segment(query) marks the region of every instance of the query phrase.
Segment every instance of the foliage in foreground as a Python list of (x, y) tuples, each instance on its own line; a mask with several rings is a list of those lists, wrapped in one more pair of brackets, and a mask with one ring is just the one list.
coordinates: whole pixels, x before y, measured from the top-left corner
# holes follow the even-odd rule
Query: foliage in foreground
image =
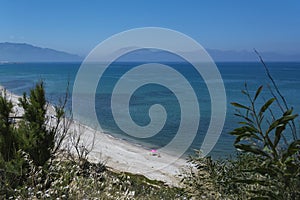
[(238, 153), (235, 158), (222, 159), (218, 160), (213, 160), (209, 157), (203, 157), (200, 151), (197, 151), (195, 155), (189, 158), (188, 162), (192, 164), (190, 169), (185, 171), (184, 174), (183, 182), (185, 186), (185, 190), (189, 195), (189, 197), (196, 199), (246, 199), (250, 196), (246, 194), (246, 187), (240, 183), (235, 181), (237, 176), (246, 178), (250, 175), (243, 171), (249, 169), (257, 164), (257, 158), (251, 155)]
[[(286, 106), (281, 106), (280, 102), (271, 89), (272, 98), (268, 99), (258, 108), (259, 103), (257, 101), (262, 91), (262, 86), (258, 88), (253, 97), (245, 84), (245, 88), (242, 92), (248, 99), (251, 105), (245, 105), (237, 103), (232, 103), (232, 105), (238, 108), (236, 115), (243, 120), (240, 121), (241, 126), (235, 129), (230, 133), (236, 137), (234, 145), (240, 152), (235, 159), (226, 159), (213, 161), (209, 157), (204, 159), (198, 151), (197, 156), (191, 157), (189, 161), (194, 168), (187, 172), (183, 181), (189, 194), (197, 199), (201, 198), (214, 199), (289, 199), (293, 200), (300, 199), (300, 141), (297, 137), (297, 131), (294, 120), (299, 115), (293, 114), (293, 109)], [(271, 109), (272, 103), (277, 101), (276, 113)], [(277, 88), (275, 84), (275, 89), (279, 92)]]
[[(288, 107), (272, 78), (271, 79), (276, 92), (270, 89), (272, 97), (262, 103), (257, 100), (261, 98), (262, 87), (260, 87), (252, 94), (246, 86), (242, 92), (247, 98), (250, 104), (231, 103), (238, 109), (236, 115), (241, 119), (239, 127), (233, 130), (231, 134), (236, 137), (234, 146), (240, 151), (236, 157), (219, 160), (213, 160), (209, 157), (203, 158), (198, 151), (196, 156), (190, 157), (191, 168), (184, 173), (183, 182), (185, 186), (184, 190), (177, 188), (171, 188), (158, 181), (151, 181), (142, 176), (125, 173), (117, 173), (107, 169), (103, 163), (88, 163), (87, 158), (88, 151), (81, 151), (78, 145), (80, 138), (74, 133), (74, 143), (77, 154), (77, 158), (67, 152), (67, 156), (58, 150), (68, 131), (68, 125), (56, 126), (46, 126), (50, 123), (46, 113), (47, 104), (45, 100), (43, 85), (38, 85), (30, 94), (28, 99), (26, 95), (19, 101), (25, 112), (23, 118), (19, 124), (15, 125), (9, 116), (12, 112), (13, 107), (11, 102), (7, 100), (6, 94), (0, 97), (0, 198), (33, 199), (129, 199), (260, 199), (300, 199), (300, 142), (294, 119), (299, 115), (293, 114), (293, 109)], [(63, 106), (55, 108), (57, 124), (61, 123), (64, 118)], [(276, 101), (277, 107), (273, 105)]]
[[(287, 135), (294, 132), (293, 125), (294, 119), (299, 115), (293, 114), (293, 109), (289, 108), (282, 113), (280, 117), (275, 116), (270, 107), (277, 98), (273, 97), (266, 101), (260, 108), (256, 108), (256, 101), (262, 90), (262, 87), (259, 87), (256, 92), (254, 97), (252, 98), (247, 89), (242, 92), (249, 98), (250, 106), (242, 105), (234, 102), (233, 105), (241, 109), (245, 110), (244, 114), (238, 111), (237, 115), (243, 120), (239, 123), (243, 125), (235, 129), (231, 134), (237, 137), (234, 146), (238, 149), (248, 153), (254, 154), (258, 160), (257, 165), (247, 170), (248, 173), (255, 175), (255, 177), (243, 178), (238, 177), (237, 182), (255, 186), (255, 185), (261, 186), (255, 190), (246, 190), (252, 193), (261, 198), (298, 199), (300, 198), (300, 159), (299, 155), (300, 151), (300, 140), (295, 138), (290, 143), (288, 137), (292, 138), (297, 136), (297, 134)], [(269, 118), (265, 113), (268, 109), (270, 111)], [(265, 123), (269, 126), (264, 127)]]
[[(143, 176), (126, 173), (118, 173), (107, 169), (103, 163), (96, 164), (88, 162), (87, 157), (90, 152), (87, 147), (82, 147), (80, 139), (81, 133), (70, 132), (68, 120), (64, 120), (65, 118), (64, 108), (66, 101), (62, 101), (62, 105), (54, 107), (55, 115), (50, 117), (47, 113), (47, 104), (45, 96), (45, 90), (41, 81), (30, 92), (29, 97), (25, 94), (19, 100), (19, 106), (24, 109), (24, 113), (20, 121), (16, 122), (13, 116), (13, 103), (8, 100), (5, 90), (3, 96), (0, 94), (0, 199), (92, 199), (184, 199), (182, 190), (177, 188), (172, 188), (159, 181), (151, 181)], [(69, 147), (64, 151), (60, 151), (60, 147), (67, 136), (71, 140), (70, 144), (74, 146)], [(70, 151), (73, 147), (77, 155)]]
[[(31, 161), (25, 153), (25, 160), (29, 167), (29, 169), (26, 175), (27, 181), (23, 186), (14, 189), (10, 191), (6, 198), (19, 199), (103, 199), (112, 199), (110, 200), (120, 199), (184, 199), (182, 190), (177, 188), (171, 188), (158, 181), (151, 181), (143, 176), (126, 173), (118, 173), (107, 169), (103, 163), (91, 163), (86, 160), (85, 162), (74, 161), (62, 159), (63, 160), (54, 160), (48, 169), (35, 165), (32, 160)], [(3, 193), (0, 198), (4, 198)], [(0, 190), (3, 189), (1, 185)]]
[[(26, 175), (30, 169), (24, 155), (30, 158), (36, 167), (41, 167), (45, 169), (49, 168), (52, 160), (56, 154), (61, 145), (61, 141), (66, 137), (68, 126), (62, 123), (66, 121), (64, 109), (65, 103), (54, 107), (53, 119), (51, 119), (50, 114), (47, 114), (47, 104), (45, 96), (45, 92), (43, 82), (39, 82), (34, 89), (31, 90), (29, 97), (25, 92), (22, 98), (19, 98), (19, 107), (14, 107), (12, 101), (8, 99), (6, 91), (1, 91), (0, 100), (0, 183), (2, 187), (0, 193), (5, 195), (6, 197), (11, 190), (26, 184), (28, 178)], [(57, 124), (53, 127), (51, 123)], [(17, 111), (18, 108), (24, 111)]]

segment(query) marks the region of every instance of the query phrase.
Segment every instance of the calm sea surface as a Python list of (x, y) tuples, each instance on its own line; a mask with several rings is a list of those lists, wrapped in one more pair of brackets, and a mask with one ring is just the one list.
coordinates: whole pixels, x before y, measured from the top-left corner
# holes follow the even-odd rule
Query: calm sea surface
[[(130, 69), (138, 64), (136, 63), (114, 63), (100, 80), (98, 85), (95, 102), (98, 120), (102, 128), (107, 132), (115, 136), (143, 146), (147, 148), (158, 148), (167, 144), (173, 139), (176, 134), (180, 120), (180, 110), (179, 103), (175, 95), (166, 87), (156, 84), (148, 84), (139, 88), (130, 99), (130, 114), (135, 123), (141, 126), (147, 125), (150, 120), (148, 113), (150, 106), (154, 104), (161, 104), (165, 109), (168, 115), (165, 125), (159, 133), (150, 138), (138, 139), (127, 135), (118, 127), (112, 116), (111, 108), (111, 93), (116, 83), (123, 74)], [(38, 80), (44, 80), (48, 99), (55, 104), (60, 97), (65, 93), (68, 81), (70, 84), (71, 92), (80, 63), (15, 63), (13, 64), (0, 64), (0, 84), (15, 93), (20, 95), (24, 92), (28, 92)], [(230, 104), (230, 102), (248, 103), (246, 97), (240, 93), (246, 82), (249, 89), (253, 94), (258, 86), (270, 84), (263, 67), (260, 63), (254, 63), (228, 62), (226, 63), (217, 63), (218, 68), (224, 81), (227, 97), (227, 109), (226, 120), (221, 137), (211, 153), (214, 157), (232, 153), (234, 149), (232, 145), (234, 138), (228, 134), (237, 126), (238, 119), (234, 115), (235, 110)], [(193, 88), (199, 101), (201, 117), (198, 132), (196, 137), (187, 154), (195, 149), (199, 149), (209, 125), (211, 110), (210, 106), (211, 100), (205, 83), (201, 77), (191, 66), (180, 63), (170, 63), (169, 65), (181, 73), (189, 81)], [(280, 90), (285, 97), (290, 106), (293, 106), (296, 112), (300, 114), (300, 63), (267, 63), (270, 71), (277, 83)], [(266, 86), (265, 89), (264, 98), (267, 99), (270, 95)], [(84, 123), (89, 124), (89, 119), (83, 116), (81, 120)], [(164, 77), (158, 70), (157, 75)], [(68, 105), (70, 108), (71, 102), (71, 98)]]

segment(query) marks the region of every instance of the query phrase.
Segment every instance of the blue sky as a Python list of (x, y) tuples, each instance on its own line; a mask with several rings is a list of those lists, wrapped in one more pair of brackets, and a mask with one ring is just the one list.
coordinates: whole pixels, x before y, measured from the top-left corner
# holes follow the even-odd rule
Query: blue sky
[(261, 51), (269, 51), (292, 54), (300, 53), (300, 1), (265, 0), (237, 1), (226, 0), (189, 1), (147, 0), (125, 1), (91, 1), (61, 0), (29, 1), (0, 0), (0, 42), (24, 42), (39, 46), (52, 48), (82, 55), (86, 54), (100, 42), (112, 35), (129, 29), (148, 26), (155, 26), (173, 29), (186, 34), (193, 38), (206, 48), (211, 48), (225, 50), (251, 50), (255, 48)]

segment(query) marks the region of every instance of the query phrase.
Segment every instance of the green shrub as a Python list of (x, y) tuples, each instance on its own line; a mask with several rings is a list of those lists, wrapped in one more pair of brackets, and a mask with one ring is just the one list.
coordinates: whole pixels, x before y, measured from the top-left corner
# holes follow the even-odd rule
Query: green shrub
[[(246, 97), (249, 102), (249, 106), (235, 102), (231, 104), (237, 108), (236, 116), (241, 119), (239, 128), (234, 129), (231, 133), (235, 138), (234, 145), (239, 152), (235, 158), (231, 158), (219, 160), (213, 160), (208, 157), (204, 159), (198, 151), (196, 156), (191, 156), (189, 162), (191, 165), (191, 170), (184, 173), (183, 182), (186, 190), (190, 196), (196, 199), (204, 198), (211, 199), (276, 199), (293, 200), (300, 199), (300, 147), (299, 132), (297, 130), (295, 120), (299, 115), (293, 113), (293, 109), (289, 107), (284, 97), (280, 92), (266, 65), (260, 56), (259, 56), (263, 65), (272, 84), (269, 88), (271, 96), (266, 101), (261, 96), (263, 89), (262, 85), (251, 95), (245, 83), (245, 88), (242, 92)], [(260, 101), (261, 99), (265, 102)]]
[(34, 89), (30, 90), (30, 95), (28, 98), (25, 92), (22, 98), (19, 99), (20, 105), (24, 110), (23, 118), (20, 124), (18, 129), (19, 135), (22, 139), (22, 144), (21, 148), (30, 155), (36, 165), (42, 166), (49, 160), (51, 156), (51, 152), (54, 147), (54, 142), (55, 132), (50, 129), (46, 128), (47, 119), (46, 115), (47, 109), (47, 104), (45, 96), (45, 92), (43, 82), (39, 82)]
[[(275, 96), (266, 101), (261, 107), (257, 108), (257, 104), (256, 102), (262, 91), (262, 86), (258, 88), (253, 98), (252, 95), (251, 97), (246, 85), (243, 93), (248, 99), (251, 105), (244, 105), (237, 103), (231, 103), (240, 110), (235, 114), (243, 120), (240, 123), (242, 126), (235, 129), (230, 133), (236, 137), (234, 145), (237, 149), (246, 153), (250, 153), (256, 156), (258, 160), (257, 165), (244, 171), (253, 175), (249, 177), (237, 177), (236, 182), (237, 182), (254, 186), (260, 186), (247, 191), (256, 195), (256, 197), (268, 199), (296, 199), (300, 198), (300, 193), (299, 189), (300, 185), (300, 162), (299, 158), (300, 146), (300, 140), (296, 139), (289, 143), (287, 141), (286, 137), (294, 138), (289, 127), (293, 127), (292, 121), (299, 115), (293, 113), (293, 109), (286, 109), (279, 117), (269, 108), (276, 99)], [(270, 115), (266, 115), (266, 111), (270, 111)], [(244, 112), (239, 111), (244, 109)]]
[(13, 126), (12, 125), (12, 120), (10, 119), (12, 111), (13, 105), (11, 101), (8, 101), (6, 91), (4, 91), (2, 96), (1, 94), (0, 99), (0, 160), (1, 158), (5, 161), (9, 161), (14, 158), (14, 157), (16, 153), (18, 144), (17, 143), (17, 139), (15, 130)]
[[(37, 167), (40, 166), (47, 170), (51, 164), (51, 159), (55, 157), (55, 155), (68, 131), (68, 127), (66, 124), (62, 124), (65, 118), (64, 111), (65, 102), (60, 106), (55, 106), (55, 119), (53, 119), (55, 125), (49, 125), (49, 118), (47, 115), (47, 104), (45, 96), (45, 92), (43, 82), (39, 82), (34, 89), (31, 90), (29, 97), (24, 93), (23, 98), (19, 98), (19, 105), (25, 110), (21, 120), (15, 121), (14, 117), (17, 113), (13, 113), (13, 103), (8, 100), (5, 90), (0, 97), (0, 186), (0, 196), (3, 195), (7, 198), (16, 188), (28, 183), (30, 180), (27, 176), (29, 171), (34, 171), (29, 167), (33, 165)], [(46, 174), (46, 170), (42, 170), (43, 174), (41, 181), (45, 181)], [(50, 182), (46, 185), (49, 186)]]

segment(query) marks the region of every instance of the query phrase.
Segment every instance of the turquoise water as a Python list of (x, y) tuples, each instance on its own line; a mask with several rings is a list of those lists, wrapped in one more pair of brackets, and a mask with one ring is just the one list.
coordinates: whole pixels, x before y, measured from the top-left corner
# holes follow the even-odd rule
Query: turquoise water
[[(180, 120), (180, 108), (176, 97), (168, 88), (155, 84), (149, 84), (141, 87), (135, 92), (130, 101), (130, 111), (132, 119), (140, 126), (146, 125), (149, 121), (148, 111), (151, 105), (158, 103), (164, 106), (168, 114), (167, 120), (163, 130), (153, 137), (144, 139), (138, 139), (127, 135), (119, 129), (112, 116), (110, 106), (110, 102), (111, 92), (117, 80), (127, 71), (140, 63), (114, 63), (101, 79), (98, 85), (95, 102), (98, 120), (102, 128), (107, 132), (117, 137), (122, 138), (149, 148), (158, 148), (165, 145), (175, 136)], [(76, 74), (80, 66), (80, 63), (13, 63), (11, 64), (0, 64), (0, 84), (15, 93), (20, 95), (24, 92), (28, 92), (38, 80), (44, 80), (48, 99), (55, 104), (58, 98), (63, 96), (66, 90), (67, 83), (69, 82), (71, 90), (73, 85)], [(233, 153), (234, 149), (232, 145), (234, 138), (228, 134), (231, 131), (237, 126), (238, 119), (234, 116), (234, 109), (229, 102), (236, 102), (247, 103), (246, 98), (240, 93), (247, 82), (250, 92), (254, 92), (259, 85), (270, 83), (265, 73), (263, 66), (259, 63), (217, 63), (218, 68), (222, 76), (225, 86), (227, 97), (227, 108), (226, 121), (221, 136), (211, 154), (217, 156)], [(192, 86), (196, 94), (199, 101), (201, 117), (200, 124), (197, 135), (193, 143), (188, 152), (192, 152), (192, 149), (199, 149), (209, 124), (211, 111), (209, 94), (205, 84), (202, 79), (191, 66), (181, 63), (170, 63), (168, 64), (185, 76)], [(290, 105), (294, 107), (296, 112), (300, 113), (300, 63), (281, 63), (267, 63), (271, 73), (276, 81), (278, 86)], [(265, 87), (265, 98), (267, 98), (269, 93), (267, 87)], [(71, 107), (71, 99), (67, 105)], [(89, 119), (81, 119), (88, 123)], [(158, 72), (158, 75), (164, 76)]]

